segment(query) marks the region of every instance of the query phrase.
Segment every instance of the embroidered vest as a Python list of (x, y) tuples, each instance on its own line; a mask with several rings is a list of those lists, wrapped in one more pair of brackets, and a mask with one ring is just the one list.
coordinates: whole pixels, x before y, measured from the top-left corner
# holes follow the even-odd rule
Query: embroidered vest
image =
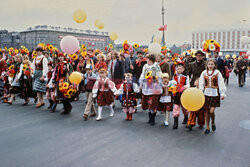
[(35, 70), (43, 70), (43, 57), (37, 64), (36, 59), (35, 62)]
[(218, 87), (218, 74), (214, 75), (211, 77), (211, 85), (210, 87), (209, 81), (209, 77), (205, 75), (204, 77), (205, 81), (205, 88), (212, 88), (217, 89)]

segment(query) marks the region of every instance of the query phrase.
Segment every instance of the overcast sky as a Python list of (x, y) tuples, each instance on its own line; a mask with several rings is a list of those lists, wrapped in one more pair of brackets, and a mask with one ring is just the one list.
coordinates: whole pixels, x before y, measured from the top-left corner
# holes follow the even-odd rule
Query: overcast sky
[[(131, 43), (137, 42), (140, 44), (148, 44), (150, 41), (153, 34), (157, 35), (159, 33), (157, 29), (162, 24), (161, 11), (161, 0), (0, 0), (0, 15), (1, 25), (0, 29), (6, 29), (11, 31), (15, 30), (19, 31), (26, 30), (29, 26), (33, 27), (36, 25), (47, 25), (85, 29), (96, 29), (93, 22), (97, 19), (101, 19), (105, 24), (104, 31), (115, 32), (119, 35), (119, 39), (115, 42), (118, 43), (127, 40)], [(224, 27), (241, 26), (244, 24), (241, 20), (246, 19), (249, 24), (250, 22), (250, 0), (166, 0), (166, 22), (168, 26), (166, 34), (167, 43), (181, 43), (191, 41), (191, 35), (192, 31), (214, 27)], [(85, 10), (87, 14), (87, 19), (84, 23), (80, 24), (75, 23), (72, 16), (74, 11), (79, 8)]]

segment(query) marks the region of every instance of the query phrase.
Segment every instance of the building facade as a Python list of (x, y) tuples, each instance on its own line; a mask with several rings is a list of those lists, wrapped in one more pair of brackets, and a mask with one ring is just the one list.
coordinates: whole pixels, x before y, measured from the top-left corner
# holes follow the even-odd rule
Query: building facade
[[(43, 25), (39, 25), (37, 26), (28, 28), (27, 30), (19, 32), (15, 32), (15, 36), (12, 35), (12, 39), (11, 41), (11, 37), (6, 38), (8, 37), (3, 38), (0, 36), (1, 37), (0, 41), (0, 45), (2, 48), (5, 47), (10, 48), (8, 47), (12, 47), (19, 48), (22, 44), (30, 50), (32, 50), (36, 48), (37, 44), (42, 43), (47, 44), (47, 43), (51, 44), (59, 49), (60, 49), (60, 42), (63, 37), (69, 35), (75, 36), (79, 41), (80, 45), (85, 44), (87, 48), (94, 48), (102, 50), (104, 50), (105, 46), (109, 45), (109, 43), (113, 43), (114, 42), (110, 40), (108, 32), (104, 32), (88, 30), (82, 30), (70, 28), (65, 28)], [(7, 34), (13, 34), (8, 32)], [(7, 36), (11, 36), (9, 35), (4, 35)], [(17, 38), (18, 40), (15, 39)]]
[(249, 46), (241, 44), (240, 39), (242, 36), (246, 36), (250, 37), (250, 28), (232, 28), (230, 29), (217, 30), (201, 31), (196, 31), (192, 32), (192, 48), (198, 50), (198, 49), (202, 49), (202, 45), (204, 41), (209, 39), (213, 39), (220, 43), (221, 47), (221, 52), (225, 53), (226, 54), (239, 54), (239, 52), (243, 52), (247, 51), (248, 47)]

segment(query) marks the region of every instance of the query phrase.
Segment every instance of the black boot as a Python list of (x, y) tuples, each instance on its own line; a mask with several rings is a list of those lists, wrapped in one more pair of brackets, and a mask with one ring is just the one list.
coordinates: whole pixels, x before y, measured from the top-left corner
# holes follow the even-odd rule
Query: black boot
[(188, 115), (185, 115), (183, 120), (182, 124), (187, 124), (188, 119)]
[(152, 115), (150, 111), (148, 114), (149, 118), (148, 124), (151, 124), (152, 119)]
[(52, 113), (55, 112), (57, 104), (57, 102), (53, 103), (53, 104), (51, 108), (51, 111)]
[(54, 103), (53, 100), (50, 99), (49, 102), (50, 104), (47, 109), (51, 109)]
[(174, 117), (174, 122), (173, 129), (177, 129), (178, 127), (178, 117)]
[(150, 125), (151, 123), (151, 126), (155, 125), (155, 120), (156, 112), (152, 113), (154, 114), (151, 114), (152, 119)]

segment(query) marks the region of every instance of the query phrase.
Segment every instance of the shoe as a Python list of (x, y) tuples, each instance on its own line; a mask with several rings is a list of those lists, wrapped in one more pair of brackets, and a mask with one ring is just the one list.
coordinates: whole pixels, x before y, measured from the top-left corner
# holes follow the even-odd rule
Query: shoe
[(12, 102), (8, 101), (6, 103), (10, 105), (12, 105)]
[(168, 121), (165, 121), (164, 124), (164, 126), (168, 126), (169, 125)]
[(187, 128), (191, 131), (194, 126), (195, 125), (187, 125), (186, 128)]
[(96, 120), (96, 121), (100, 121), (102, 118), (101, 117), (97, 117)]
[(173, 129), (177, 129), (178, 127), (178, 117), (174, 117), (174, 122)]
[(204, 132), (205, 134), (209, 134), (210, 132), (209, 128), (208, 130), (207, 128)]
[(39, 108), (43, 105), (41, 103), (37, 103), (36, 106), (36, 108)]
[(96, 113), (92, 114), (91, 113), (90, 117), (95, 117), (96, 115)]
[(212, 125), (212, 131), (215, 131), (216, 129), (216, 125)]
[(54, 102), (51, 100), (49, 100), (50, 105), (46, 108), (49, 109), (51, 109), (53, 105)]
[(63, 115), (68, 115), (70, 112), (66, 110), (65, 110), (59, 114)]
[(128, 121), (129, 119), (129, 114), (130, 113), (126, 112), (126, 116), (125, 120)]
[(21, 105), (24, 106), (28, 105), (29, 101), (28, 99), (27, 101), (24, 101), (26, 102)]
[(6, 99), (4, 99), (3, 103), (7, 103), (9, 101)]
[(111, 112), (110, 117), (113, 117), (114, 115), (114, 113), (112, 113)]
[(84, 121), (87, 121), (88, 117), (89, 116), (85, 114), (83, 115)]
[(187, 114), (186, 117), (185, 115), (182, 123), (183, 124), (187, 124), (188, 118)]
[(57, 103), (54, 103), (51, 108), (51, 113), (54, 113), (57, 105)]
[(133, 113), (129, 114), (129, 121), (132, 121), (132, 114)]
[(152, 119), (152, 115), (150, 111), (148, 114), (149, 118), (148, 124), (151, 124)]
[(152, 120), (150, 124), (152, 126), (156, 125), (155, 124), (155, 119), (156, 113), (155, 111), (152, 115)]
[(35, 103), (37, 103), (38, 99), (39, 98), (35, 97), (34, 102)]

